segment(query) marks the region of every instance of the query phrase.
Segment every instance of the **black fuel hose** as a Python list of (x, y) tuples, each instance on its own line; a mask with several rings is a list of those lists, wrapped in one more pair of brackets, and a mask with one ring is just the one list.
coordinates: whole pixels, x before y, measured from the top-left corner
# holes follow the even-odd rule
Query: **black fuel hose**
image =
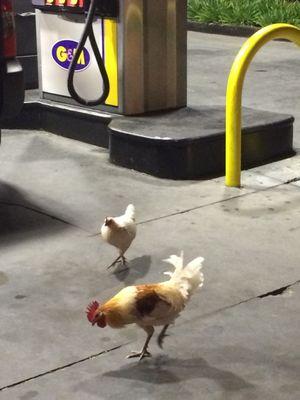
[[(90, 106), (94, 106), (99, 105), (104, 103), (107, 98), (109, 94), (110, 88), (109, 81), (106, 69), (96, 41), (93, 29), (93, 21), (98, 0), (91, 0), (88, 12), (86, 21), (85, 28), (79, 41), (79, 43), (74, 56), (72, 60), (69, 68), (68, 79), (68, 89), (71, 96), (79, 103), (83, 105)], [(77, 63), (80, 56), (87, 40), (89, 38), (91, 46), (93, 50), (99, 69), (101, 75), (103, 80), (103, 91), (101, 95), (98, 99), (92, 100), (87, 100), (78, 95), (75, 89), (74, 84), (74, 75)]]

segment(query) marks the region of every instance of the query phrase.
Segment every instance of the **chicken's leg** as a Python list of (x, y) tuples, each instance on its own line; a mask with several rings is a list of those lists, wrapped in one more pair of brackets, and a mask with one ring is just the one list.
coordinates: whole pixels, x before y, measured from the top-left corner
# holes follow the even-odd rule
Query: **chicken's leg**
[(158, 344), (160, 348), (164, 348), (163, 347), (164, 338), (169, 335), (166, 334), (166, 332), (169, 326), (169, 324), (165, 325), (158, 336), (157, 341)]
[(122, 261), (122, 265), (126, 267), (127, 265), (127, 261), (124, 255), (119, 256), (121, 257)]
[[(123, 252), (120, 252), (120, 255), (114, 260), (112, 264), (107, 267), (107, 269), (109, 269), (115, 265), (117, 263), (121, 262), (124, 267), (128, 267), (127, 266), (127, 261), (125, 257)], [(126, 269), (128, 268), (124, 268)]]
[(113, 263), (108, 266), (107, 269), (109, 269), (115, 265), (120, 259), (121, 258), (124, 256), (120, 255), (113, 261)]
[(147, 326), (149, 327), (144, 327), (142, 328), (146, 331), (148, 336), (142, 349), (140, 352), (134, 352), (134, 351), (125, 358), (130, 358), (139, 357), (139, 362), (142, 358), (147, 357), (151, 357), (151, 355), (149, 351), (146, 349), (148, 349), (148, 345), (152, 336), (154, 332), (154, 328), (151, 326)]

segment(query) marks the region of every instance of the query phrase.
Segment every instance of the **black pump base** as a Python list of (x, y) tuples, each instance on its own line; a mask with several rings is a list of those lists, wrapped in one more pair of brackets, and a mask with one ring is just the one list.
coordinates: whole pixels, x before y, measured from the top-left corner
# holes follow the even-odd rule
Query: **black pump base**
[[(225, 111), (223, 107), (191, 107), (160, 114), (154, 114), (149, 116), (114, 119), (110, 124), (110, 161), (116, 164), (163, 178), (176, 179), (196, 179), (224, 174), (225, 156), (225, 146), (224, 119)], [(276, 159), (292, 155), (293, 131), (293, 117), (285, 115), (243, 108), (242, 154), (243, 168), (249, 168)]]
[[(103, 147), (108, 147), (110, 160), (114, 164), (163, 178), (174, 179), (202, 179), (207, 177), (224, 175), (225, 154), (224, 107), (189, 107), (162, 113), (156, 113), (144, 116), (126, 117), (113, 114), (101, 113), (84, 109), (80, 107), (68, 106), (52, 102), (32, 102), (24, 105), (21, 115), (15, 120), (6, 122), (5, 126), (10, 128), (41, 129)], [(293, 116), (244, 108), (243, 113), (242, 149), (243, 169), (252, 167), (293, 155), (293, 124), (294, 120)]]

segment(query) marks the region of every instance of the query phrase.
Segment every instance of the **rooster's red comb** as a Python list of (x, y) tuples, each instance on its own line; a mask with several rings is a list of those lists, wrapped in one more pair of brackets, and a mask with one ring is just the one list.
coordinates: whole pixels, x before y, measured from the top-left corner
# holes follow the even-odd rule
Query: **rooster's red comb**
[(86, 310), (88, 320), (90, 321), (88, 322), (93, 322), (95, 313), (99, 306), (99, 303), (96, 301), (92, 301), (88, 306)]

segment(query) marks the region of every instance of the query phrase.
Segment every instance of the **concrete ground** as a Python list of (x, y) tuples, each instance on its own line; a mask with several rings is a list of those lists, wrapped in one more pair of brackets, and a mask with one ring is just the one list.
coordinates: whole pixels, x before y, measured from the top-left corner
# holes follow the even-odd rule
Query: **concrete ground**
[[(299, 330), (300, 296), (300, 249), (300, 155), (243, 172), (243, 188), (237, 189), (224, 187), (224, 177), (203, 181), (171, 181), (159, 179), (109, 164), (106, 150), (44, 132), (32, 131), (3, 131), (1, 148), (0, 191), (1, 250), (0, 267), (0, 300), (1, 320), (0, 343), (0, 399), (9, 400), (162, 399), (231, 399), (298, 400), (300, 396), (300, 353)], [(204, 271), (205, 283), (171, 329), (163, 350), (159, 349), (154, 338), (150, 345), (153, 357), (139, 362), (123, 359), (133, 349), (140, 348), (145, 338), (145, 333), (133, 325), (121, 330), (91, 328), (85, 316), (85, 308), (91, 299), (105, 300), (127, 285), (145, 282), (157, 282), (165, 278), (162, 272), (170, 268), (161, 260), (184, 249), (187, 261), (199, 255), (205, 257)], [(245, 86), (244, 102), (246, 106), (300, 115), (296, 78), (299, 71), (300, 55), (296, 47), (283, 41), (269, 44), (251, 67)], [(233, 57), (245, 39), (196, 33), (189, 33), (189, 104), (223, 104), (227, 76)], [(130, 270), (109, 272), (105, 268), (115, 255), (115, 250), (102, 242), (97, 233), (105, 216), (119, 214), (130, 201), (137, 208), (138, 234), (128, 254)], [(295, 126), (295, 149), (300, 145), (300, 124)]]

